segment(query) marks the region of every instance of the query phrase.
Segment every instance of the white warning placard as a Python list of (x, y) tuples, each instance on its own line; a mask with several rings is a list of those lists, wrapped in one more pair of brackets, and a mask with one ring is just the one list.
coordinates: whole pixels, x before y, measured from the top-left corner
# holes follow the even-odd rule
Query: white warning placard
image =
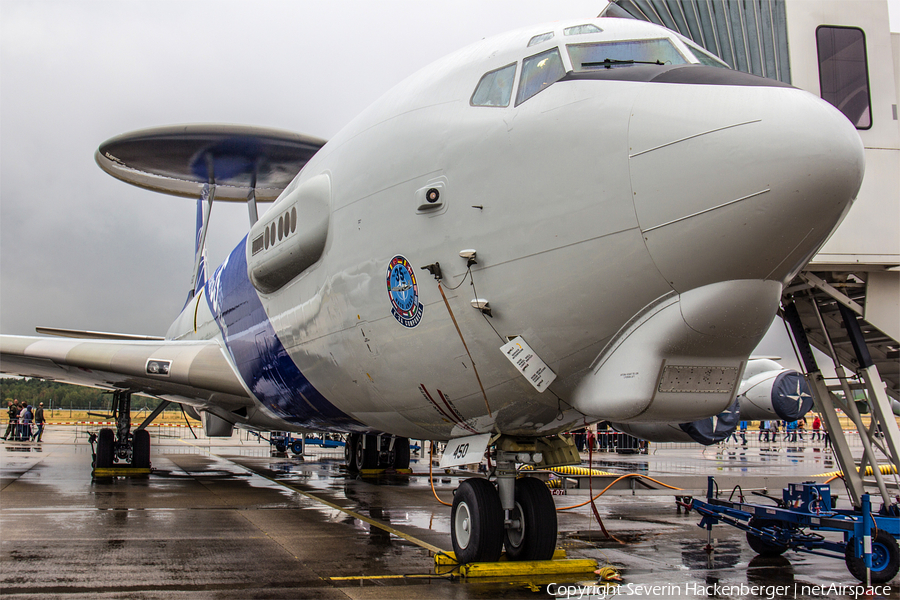
[(506, 344), (502, 346), (501, 350), (510, 361), (539, 392), (543, 392), (555, 379), (556, 375), (527, 344), (523, 338), (515, 337)]

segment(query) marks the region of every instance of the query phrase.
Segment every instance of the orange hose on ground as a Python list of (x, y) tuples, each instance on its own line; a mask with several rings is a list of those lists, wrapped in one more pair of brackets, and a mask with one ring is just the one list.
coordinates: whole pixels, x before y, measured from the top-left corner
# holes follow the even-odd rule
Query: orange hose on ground
[[(612, 539), (621, 544), (624, 543), (617, 538), (609, 533), (604, 524), (594, 501), (593, 496), (593, 486), (592, 488), (593, 477), (589, 476), (589, 495), (591, 498), (590, 503), (593, 514), (599, 525), (603, 533), (607, 538)], [(592, 476), (593, 466), (593, 441), (590, 441), (589, 450), (589, 470)]]
[(595, 496), (579, 504), (565, 507), (557, 507), (556, 511), (568, 510), (581, 507), (586, 505), (600, 497), (616, 483), (624, 479), (636, 477), (647, 479), (669, 489), (678, 490), (682, 490), (682, 488), (668, 485), (650, 477), (638, 474), (627, 474), (619, 477), (614, 480)]
[[(666, 488), (674, 490), (683, 490), (680, 488), (669, 485), (650, 477), (638, 474), (627, 474), (619, 477), (614, 480), (596, 495), (582, 503), (565, 507), (557, 507), (556, 510), (560, 511), (578, 508), (586, 505), (600, 497), (615, 484), (624, 479), (636, 477), (647, 479)], [(429, 459), (429, 479), (430, 485), (433, 495), (438, 502), (446, 506), (452, 506), (452, 503), (445, 502), (438, 497), (433, 481), (433, 444), (430, 442)]]
[(432, 492), (436, 500), (443, 505), (448, 506), (452, 506), (452, 504), (445, 502), (439, 498), (436, 492), (433, 481), (432, 464), (433, 466), (433, 442), (429, 442), (430, 446), (429, 465), (429, 480)]

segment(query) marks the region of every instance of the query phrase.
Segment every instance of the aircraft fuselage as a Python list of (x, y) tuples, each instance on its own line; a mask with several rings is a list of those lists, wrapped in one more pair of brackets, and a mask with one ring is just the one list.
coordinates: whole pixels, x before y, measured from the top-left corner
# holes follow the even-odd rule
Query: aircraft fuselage
[[(848, 210), (862, 179), (862, 146), (852, 125), (834, 108), (804, 91), (721, 67), (698, 64), (697, 52), (675, 33), (644, 23), (605, 19), (587, 22), (599, 31), (566, 34), (573, 22), (530, 28), (476, 43), (416, 73), (382, 97), (323, 147), (209, 280), (168, 332), (171, 339), (221, 338), (246, 388), (260, 404), (248, 423), (272, 428), (386, 432), (414, 438), (441, 439), (491, 431), (515, 435), (546, 435), (608, 417), (602, 401), (590, 405), (584, 379), (603, 370), (594, 362), (630, 321), (659, 299), (730, 282), (747, 282), (754, 289), (729, 311), (729, 294), (718, 295), (698, 335), (710, 338), (713, 355), (723, 347), (737, 374), (773, 319), (781, 289), (815, 253)], [(623, 41), (666, 40), (684, 61), (599, 67), (582, 57), (583, 47)], [(540, 393), (499, 349), (519, 335), (558, 377)], [(477, 95), (480, 81), (492, 73), (511, 78), (506, 103)], [(728, 400), (685, 405), (685, 417), (716, 414), (735, 397)], [(434, 277), (422, 267), (440, 262), (446, 305)], [(563, 77), (532, 87), (559, 60)], [(645, 408), (635, 419), (670, 414)], [(477, 251), (470, 270), (460, 251)], [(528, 47), (528, 42), (546, 31), (555, 35)], [(716, 345), (717, 331), (737, 341)], [(489, 301), (491, 317), (472, 304)]]

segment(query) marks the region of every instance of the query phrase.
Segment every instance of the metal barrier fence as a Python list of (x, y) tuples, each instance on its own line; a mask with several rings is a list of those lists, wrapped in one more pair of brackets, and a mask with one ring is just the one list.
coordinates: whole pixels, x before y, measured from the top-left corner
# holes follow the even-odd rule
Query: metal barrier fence
[[(205, 435), (202, 426), (190, 426), (179, 424), (158, 423), (149, 425), (145, 428), (151, 434), (151, 439), (162, 440), (184, 440), (201, 442), (204, 446), (209, 445), (215, 445), (216, 441), (228, 442), (237, 441), (242, 444), (257, 445), (265, 452), (270, 452), (270, 445), (267, 438), (268, 434), (259, 435), (243, 429), (235, 428), (231, 438), (209, 437)], [(75, 440), (87, 440), (92, 433), (96, 434), (103, 428), (115, 428), (115, 422), (55, 422), (48, 422), (47, 426), (55, 429), (64, 428), (71, 432)], [(342, 458), (344, 454), (344, 447), (332, 448), (325, 448), (314, 443), (307, 443), (304, 453), (313, 452), (317, 455), (338, 457)], [(171, 451), (171, 446), (166, 451)]]
[[(640, 442), (630, 435), (615, 431), (600, 431), (595, 434), (593, 451), (599, 453), (609, 452), (618, 453), (655, 452), (666, 449), (694, 449), (732, 447), (763, 448), (783, 447), (788, 448), (827, 448), (824, 431), (821, 429), (817, 437), (812, 430), (806, 430), (801, 434), (798, 430), (795, 434), (782, 431), (760, 435), (759, 429), (748, 429), (744, 435), (738, 430), (721, 442), (705, 447), (695, 442)], [(850, 446), (863, 446), (857, 431), (853, 430), (843, 432)], [(582, 452), (588, 451), (587, 438)]]
[[(746, 441), (739, 430), (725, 440), (707, 448), (737, 447), (760, 448), (786, 447), (793, 448), (827, 448), (824, 437), (824, 431), (814, 438), (812, 430), (805, 430), (801, 435), (798, 431), (795, 441), (793, 435), (781, 430), (777, 434), (761, 435), (758, 429), (748, 429), (745, 435)], [(656, 452), (667, 449), (703, 449), (704, 447), (696, 443), (670, 443), (644, 442), (624, 433), (609, 430), (597, 432), (593, 438), (595, 453), (637, 453)], [(161, 423), (153, 423), (146, 428), (154, 439), (214, 440), (219, 438), (207, 438), (201, 425), (189, 427), (185, 424)], [(87, 439), (91, 433), (96, 433), (103, 428), (115, 428), (115, 422), (73, 421), (55, 419), (46, 423), (45, 433), (48, 429), (68, 428), (74, 435), (75, 439)], [(232, 439), (236, 436), (240, 441), (267, 444), (265, 439), (261, 440), (253, 433), (240, 429), (235, 429)], [(850, 446), (862, 446), (859, 434), (855, 431), (845, 431), (845, 436)], [(308, 443), (319, 452), (343, 454), (343, 449), (327, 449)], [(587, 453), (587, 437), (582, 452)], [(36, 426), (32, 424), (32, 432), (36, 432)]]
[[(202, 426), (194, 427), (189, 427), (185, 425), (160, 423), (148, 425), (146, 429), (154, 438), (189, 439), (207, 439), (203, 432)], [(50, 421), (46, 423), (45, 430), (51, 429), (66, 428), (73, 432), (75, 439), (88, 438), (91, 433), (97, 433), (104, 428), (110, 428), (115, 429), (115, 422), (67, 421)]]

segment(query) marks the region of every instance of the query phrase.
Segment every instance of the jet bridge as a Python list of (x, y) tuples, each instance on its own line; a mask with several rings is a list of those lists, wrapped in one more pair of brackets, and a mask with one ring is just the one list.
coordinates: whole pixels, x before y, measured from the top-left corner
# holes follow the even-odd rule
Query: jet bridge
[[(718, 56), (735, 69), (782, 81), (821, 96), (842, 111), (856, 126), (865, 146), (866, 172), (860, 193), (843, 223), (815, 257), (784, 290), (782, 316), (790, 324), (820, 411), (831, 434), (854, 506), (859, 508), (864, 489), (859, 473), (881, 453), (900, 469), (900, 436), (893, 410), (900, 406), (900, 206), (900, 131), (898, 116), (900, 34), (889, 32), (887, 2), (807, 2), (803, 0), (613, 0), (600, 16), (641, 19), (673, 29)], [(856, 423), (865, 451), (861, 465), (855, 465), (840, 428), (835, 409), (840, 408)], [(834, 363), (838, 381), (826, 383), (808, 347), (819, 349)], [(864, 390), (871, 413), (871, 426), (865, 427), (853, 398), (858, 390)], [(879, 473), (875, 481), (886, 504), (891, 502), (886, 483)]]

